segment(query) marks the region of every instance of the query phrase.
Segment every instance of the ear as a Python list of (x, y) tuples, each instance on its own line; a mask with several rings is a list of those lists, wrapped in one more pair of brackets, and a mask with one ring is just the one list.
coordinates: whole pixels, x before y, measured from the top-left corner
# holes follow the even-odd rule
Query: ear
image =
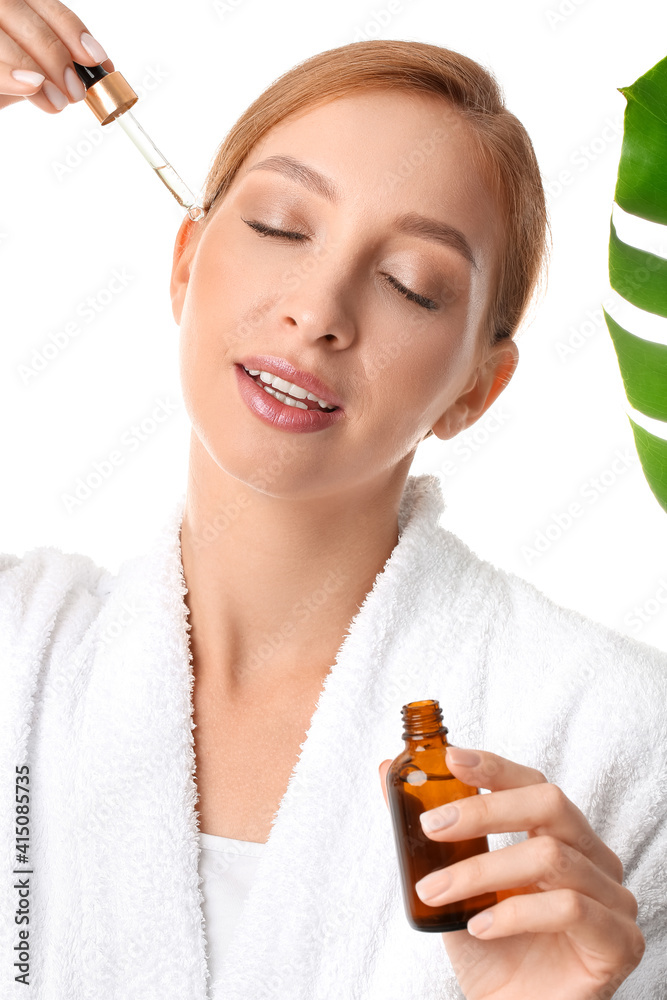
[(458, 397), (432, 426), (434, 434), (442, 440), (452, 438), (479, 419), (509, 383), (518, 364), (519, 356), (518, 349), (513, 340), (506, 338), (494, 346), (486, 360), (479, 365)]
[(176, 323), (180, 325), (182, 313), (190, 275), (191, 262), (203, 228), (203, 222), (196, 222), (186, 215), (181, 224), (177, 233), (174, 247), (170, 289), (172, 304), (172, 312)]

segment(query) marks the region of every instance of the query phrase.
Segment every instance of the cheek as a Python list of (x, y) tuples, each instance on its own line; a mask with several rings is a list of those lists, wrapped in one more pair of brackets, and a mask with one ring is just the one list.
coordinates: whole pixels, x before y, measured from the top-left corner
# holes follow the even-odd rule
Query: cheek
[(202, 255), (193, 266), (184, 305), (181, 327), (181, 348), (183, 357), (189, 364), (201, 362), (214, 364), (224, 357), (228, 346), (235, 333), (242, 329), (242, 308), (247, 305), (250, 268), (244, 267), (237, 254), (217, 248), (217, 253)]
[(400, 350), (379, 376), (372, 393), (383, 419), (395, 422), (394, 434), (411, 441), (418, 429), (435, 422), (452, 403), (457, 396), (468, 366), (472, 367), (473, 359), (464, 343), (463, 332), (459, 326), (443, 324), (442, 328), (423, 335), (421, 340), (413, 339), (407, 349)]

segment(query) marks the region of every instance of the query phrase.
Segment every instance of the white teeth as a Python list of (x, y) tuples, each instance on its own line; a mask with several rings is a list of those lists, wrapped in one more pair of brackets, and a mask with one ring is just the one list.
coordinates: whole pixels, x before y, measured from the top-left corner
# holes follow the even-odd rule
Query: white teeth
[(261, 371), (260, 376), (263, 381), (268, 383), (278, 390), (301, 399), (306, 398), (317, 401), (320, 406), (324, 408), (330, 408), (328, 403), (294, 383), (291, 383), (269, 372)]
[(274, 390), (269, 386), (263, 386), (264, 390), (277, 398), (282, 402), (294, 407), (308, 409), (307, 405), (305, 403), (301, 402)]
[[(328, 411), (336, 408), (321, 399), (297, 384), (289, 382), (276, 375), (265, 371), (244, 369), (252, 376), (259, 375), (263, 382), (269, 385), (263, 387), (282, 402), (286, 402), (289, 405), (296, 405), (300, 408), (308, 409), (307, 405), (297, 401), (307, 398), (318, 403), (320, 407)], [(294, 400), (287, 397), (288, 392), (290, 397), (298, 397)]]
[[(272, 384), (275, 389), (286, 393), (290, 393), (302, 399), (307, 395), (307, 390), (303, 389), (297, 385), (290, 382), (278, 376), (272, 376)], [(266, 381), (265, 374), (269, 373), (262, 373), (261, 377)]]

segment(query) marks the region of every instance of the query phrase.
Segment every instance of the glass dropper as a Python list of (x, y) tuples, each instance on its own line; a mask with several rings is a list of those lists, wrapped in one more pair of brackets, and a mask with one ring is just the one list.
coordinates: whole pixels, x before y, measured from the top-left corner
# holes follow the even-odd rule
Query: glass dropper
[(100, 65), (89, 67), (73, 62), (75, 68), (86, 89), (85, 101), (103, 126), (117, 119), (121, 127), (139, 150), (160, 179), (194, 222), (205, 216), (205, 211), (193, 193), (166, 158), (158, 149), (145, 131), (129, 110), (138, 100), (138, 96), (119, 71), (108, 72)]
[(158, 149), (130, 111), (126, 111), (117, 118), (120, 126), (134, 143), (154, 170), (182, 207), (188, 210), (188, 214), (195, 222), (205, 214), (202, 206), (198, 204), (195, 196), (172, 166)]

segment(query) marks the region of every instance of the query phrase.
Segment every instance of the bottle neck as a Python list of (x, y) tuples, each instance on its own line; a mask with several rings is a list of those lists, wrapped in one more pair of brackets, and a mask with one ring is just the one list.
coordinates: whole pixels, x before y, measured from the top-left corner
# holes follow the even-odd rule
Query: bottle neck
[(446, 736), (448, 729), (442, 723), (442, 711), (438, 701), (433, 699), (413, 702), (403, 706), (402, 713), (404, 728), (402, 736), (408, 745), (422, 741), (427, 738), (432, 742), (439, 742), (442, 746), (447, 744)]

